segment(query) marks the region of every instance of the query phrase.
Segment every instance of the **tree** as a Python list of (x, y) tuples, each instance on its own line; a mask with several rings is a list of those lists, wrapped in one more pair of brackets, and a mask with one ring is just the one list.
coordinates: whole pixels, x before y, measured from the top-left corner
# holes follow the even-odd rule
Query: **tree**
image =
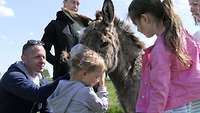
[(46, 69), (44, 69), (42, 73), (42, 75), (46, 78), (51, 78), (51, 75), (50, 75), (48, 70)]

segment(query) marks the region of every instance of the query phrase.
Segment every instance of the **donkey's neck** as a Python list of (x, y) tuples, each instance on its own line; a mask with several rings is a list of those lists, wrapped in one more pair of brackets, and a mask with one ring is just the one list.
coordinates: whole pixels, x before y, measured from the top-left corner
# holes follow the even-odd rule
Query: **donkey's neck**
[[(109, 74), (110, 77), (114, 84), (119, 85), (121, 85), (116, 87), (117, 88), (121, 88), (119, 87), (123, 85), (120, 84), (124, 84), (127, 83), (128, 79), (133, 76), (139, 76), (138, 70), (139, 72), (140, 70), (141, 65), (140, 60), (141, 56), (138, 52), (138, 56), (134, 57), (136, 58), (132, 57), (132, 59), (125, 58), (127, 57), (125, 56), (119, 55), (118, 64), (116, 68), (110, 73)], [(119, 54), (121, 54), (120, 52)]]
[(120, 103), (123, 103), (122, 106), (125, 111), (125, 113), (135, 113), (135, 110), (136, 100), (138, 92), (140, 77), (140, 70), (141, 64), (140, 59), (141, 61), (141, 56), (139, 53), (138, 56), (134, 59), (134, 63), (133, 61), (125, 60), (125, 59), (122, 55), (119, 61), (118, 66), (113, 72), (109, 73), (109, 75), (115, 87), (116, 88)]

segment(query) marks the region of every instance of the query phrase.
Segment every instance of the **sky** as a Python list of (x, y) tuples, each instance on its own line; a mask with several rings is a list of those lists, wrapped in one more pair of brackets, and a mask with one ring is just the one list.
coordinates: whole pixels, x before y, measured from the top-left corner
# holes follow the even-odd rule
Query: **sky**
[[(9, 66), (16, 61), (19, 61), (21, 56), (21, 50), (23, 45), (27, 40), (32, 39), (40, 40), (44, 32), (44, 29), (51, 20), (56, 18), (56, 12), (60, 10), (63, 4), (63, 0), (0, 0), (0, 75), (4, 74)], [(176, 10), (177, 14), (181, 17), (183, 24), (190, 33), (193, 34), (197, 31), (200, 30), (200, 26), (195, 26), (194, 21), (191, 15), (190, 8), (187, 0), (173, 0)], [(128, 6), (132, 0), (113, 0), (115, 9), (116, 16), (122, 20), (124, 20), (132, 26), (133, 30), (138, 37), (142, 37), (139, 39), (146, 44), (146, 47), (152, 45), (156, 38), (155, 37), (150, 39), (145, 38), (141, 33), (137, 32), (136, 27), (132, 25), (130, 21), (127, 20), (127, 16)], [(81, 4), (80, 6), (79, 13), (87, 16), (94, 19), (94, 17), (96, 10), (101, 10), (102, 5), (104, 0), (81, 0)], [(52, 75), (52, 66), (47, 63), (46, 67)]]

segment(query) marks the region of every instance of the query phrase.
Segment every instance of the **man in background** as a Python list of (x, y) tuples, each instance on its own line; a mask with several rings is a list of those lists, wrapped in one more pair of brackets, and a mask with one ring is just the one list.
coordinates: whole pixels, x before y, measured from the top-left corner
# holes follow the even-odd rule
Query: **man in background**
[[(88, 26), (88, 21), (89, 23), (90, 19), (84, 16), (81, 16), (77, 14), (79, 8), (80, 2), (80, 0), (64, 0), (63, 3), (63, 9), (62, 7), (61, 11), (58, 11), (56, 16), (57, 16), (56, 20), (53, 20), (46, 26), (44, 34), (41, 40), (45, 43), (44, 47), (47, 53), (47, 61), (51, 64), (53, 65), (53, 78), (54, 80), (60, 76), (65, 75), (69, 72), (69, 66), (67, 62), (69, 54), (68, 56), (68, 54), (73, 46), (77, 44), (79, 41), (79, 34), (82, 28)], [(54, 50), (55, 55), (50, 52), (53, 46), (54, 46)], [(73, 16), (72, 13), (76, 15), (77, 16)], [(68, 75), (68, 79), (70, 78)]]

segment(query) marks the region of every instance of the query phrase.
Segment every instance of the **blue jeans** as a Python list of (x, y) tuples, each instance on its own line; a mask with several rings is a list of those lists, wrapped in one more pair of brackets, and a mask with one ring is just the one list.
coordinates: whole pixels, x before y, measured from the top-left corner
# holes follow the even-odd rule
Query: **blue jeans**
[(191, 113), (200, 113), (200, 99), (193, 101), (192, 104), (192, 109)]
[(189, 103), (185, 105), (180, 107), (169, 110), (168, 110), (163, 113), (191, 113), (191, 108), (192, 110), (191, 103)]

